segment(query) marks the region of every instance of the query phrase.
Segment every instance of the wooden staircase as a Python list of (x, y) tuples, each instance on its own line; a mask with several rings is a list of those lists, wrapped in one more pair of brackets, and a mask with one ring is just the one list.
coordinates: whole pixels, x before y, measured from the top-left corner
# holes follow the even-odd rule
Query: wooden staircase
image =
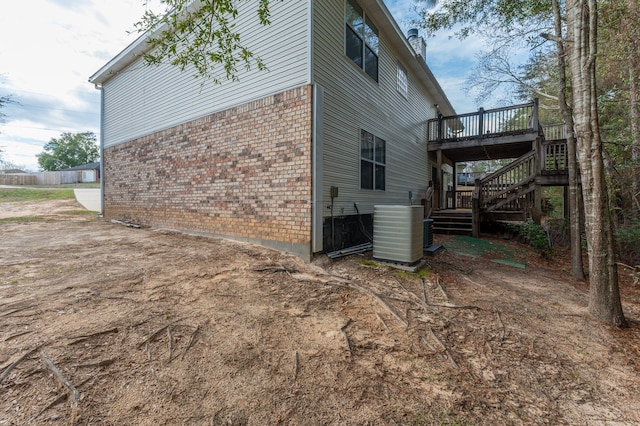
[(533, 194), (536, 188), (536, 177), (537, 173), (536, 162), (536, 151), (530, 151), (497, 171), (485, 177), (478, 182), (479, 188), (479, 205), (481, 212), (486, 213), (497, 211), (509, 211), (526, 212), (535, 206), (535, 201)]
[(447, 234), (458, 234), (471, 235), (472, 232), (473, 218), (471, 210), (440, 210), (432, 212), (431, 217), (433, 220), (433, 229), (434, 233)]
[(441, 181), (439, 191), (445, 196), (437, 200), (435, 207), (440, 209), (433, 212), (430, 217), (434, 220), (434, 231), (441, 233), (470, 233), (475, 236), (479, 235), (480, 222), (487, 221), (520, 222), (528, 217), (539, 218), (542, 214), (540, 187), (545, 186), (568, 186), (568, 152), (564, 123), (541, 125), (538, 115), (538, 100), (529, 103), (490, 110), (480, 109), (476, 112), (449, 116), (439, 116), (427, 122), (427, 149), (435, 154), (435, 176), (442, 176), (444, 162), (451, 164), (455, 170), (457, 163), (480, 160), (516, 158), (511, 163), (482, 179), (476, 180), (474, 190), (453, 188), (445, 189)]

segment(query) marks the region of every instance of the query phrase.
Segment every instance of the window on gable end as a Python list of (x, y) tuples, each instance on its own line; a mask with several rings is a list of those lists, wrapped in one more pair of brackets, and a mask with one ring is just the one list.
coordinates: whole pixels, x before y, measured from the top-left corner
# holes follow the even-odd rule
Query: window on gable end
[(379, 34), (377, 29), (373, 23), (355, 0), (345, 0), (345, 55), (351, 59), (356, 65), (362, 69), (373, 79), (377, 82), (378, 78), (379, 44)]
[(401, 94), (406, 98), (408, 98), (408, 86), (407, 71), (405, 67), (399, 62), (397, 64), (397, 91)]

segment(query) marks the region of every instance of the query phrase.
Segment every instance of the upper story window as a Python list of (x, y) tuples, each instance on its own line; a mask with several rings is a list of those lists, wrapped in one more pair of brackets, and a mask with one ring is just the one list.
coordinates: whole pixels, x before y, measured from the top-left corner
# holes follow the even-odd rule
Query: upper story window
[(406, 98), (408, 98), (408, 86), (407, 71), (405, 67), (398, 61), (397, 68), (397, 91), (401, 94)]
[(386, 141), (364, 130), (361, 130), (360, 171), (360, 189), (385, 190), (386, 172)]
[(345, 53), (355, 64), (361, 68), (373, 79), (377, 82), (378, 78), (379, 37), (377, 28), (373, 24), (355, 0), (346, 0), (345, 5)]

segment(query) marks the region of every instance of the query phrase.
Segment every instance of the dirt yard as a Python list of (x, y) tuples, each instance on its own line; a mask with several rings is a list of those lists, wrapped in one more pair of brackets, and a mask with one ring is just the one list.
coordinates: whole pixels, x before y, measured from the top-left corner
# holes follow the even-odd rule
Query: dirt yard
[(219, 239), (183, 235), (165, 230), (130, 228), (76, 212), (80, 208), (73, 199), (32, 203), (0, 203), (0, 218), (25, 216), (24, 220), (0, 221), (0, 426), (33, 424), (124, 425), (235, 425), (302, 424), (371, 425), (503, 425), (507, 424), (640, 425), (640, 292), (623, 273), (623, 306), (631, 327), (621, 330), (600, 324), (586, 316), (587, 285), (567, 279), (567, 257), (561, 252), (548, 262), (529, 252), (525, 270), (443, 252), (428, 260), (428, 272), (419, 275), (397, 272), (370, 261), (370, 254), (331, 261), (322, 256), (309, 265), (295, 257), (256, 246)]

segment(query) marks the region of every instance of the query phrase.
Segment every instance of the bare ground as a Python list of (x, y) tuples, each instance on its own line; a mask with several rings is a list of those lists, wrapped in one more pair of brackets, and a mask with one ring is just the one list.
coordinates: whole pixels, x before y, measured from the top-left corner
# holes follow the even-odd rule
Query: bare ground
[[(530, 253), (526, 270), (458, 256), (446, 251), (427, 259), (430, 272), (425, 278), (362, 262), (370, 256), (354, 256), (333, 262), (321, 256), (311, 265), (295, 257), (252, 245), (151, 229), (134, 229), (72, 212), (79, 207), (73, 200), (37, 203), (0, 203), (0, 218), (35, 215), (41, 219), (0, 223), (0, 425), (47, 424), (111, 425), (204, 424), (372, 424), (546, 424), (629, 425), (640, 424), (640, 289), (624, 279), (622, 289), (623, 305), (631, 327), (621, 330), (600, 324), (587, 316), (587, 285), (567, 279), (567, 258), (561, 253), (547, 262)], [(46, 356), (60, 372), (60, 379), (45, 362)], [(77, 390), (76, 397), (61, 379)]]

